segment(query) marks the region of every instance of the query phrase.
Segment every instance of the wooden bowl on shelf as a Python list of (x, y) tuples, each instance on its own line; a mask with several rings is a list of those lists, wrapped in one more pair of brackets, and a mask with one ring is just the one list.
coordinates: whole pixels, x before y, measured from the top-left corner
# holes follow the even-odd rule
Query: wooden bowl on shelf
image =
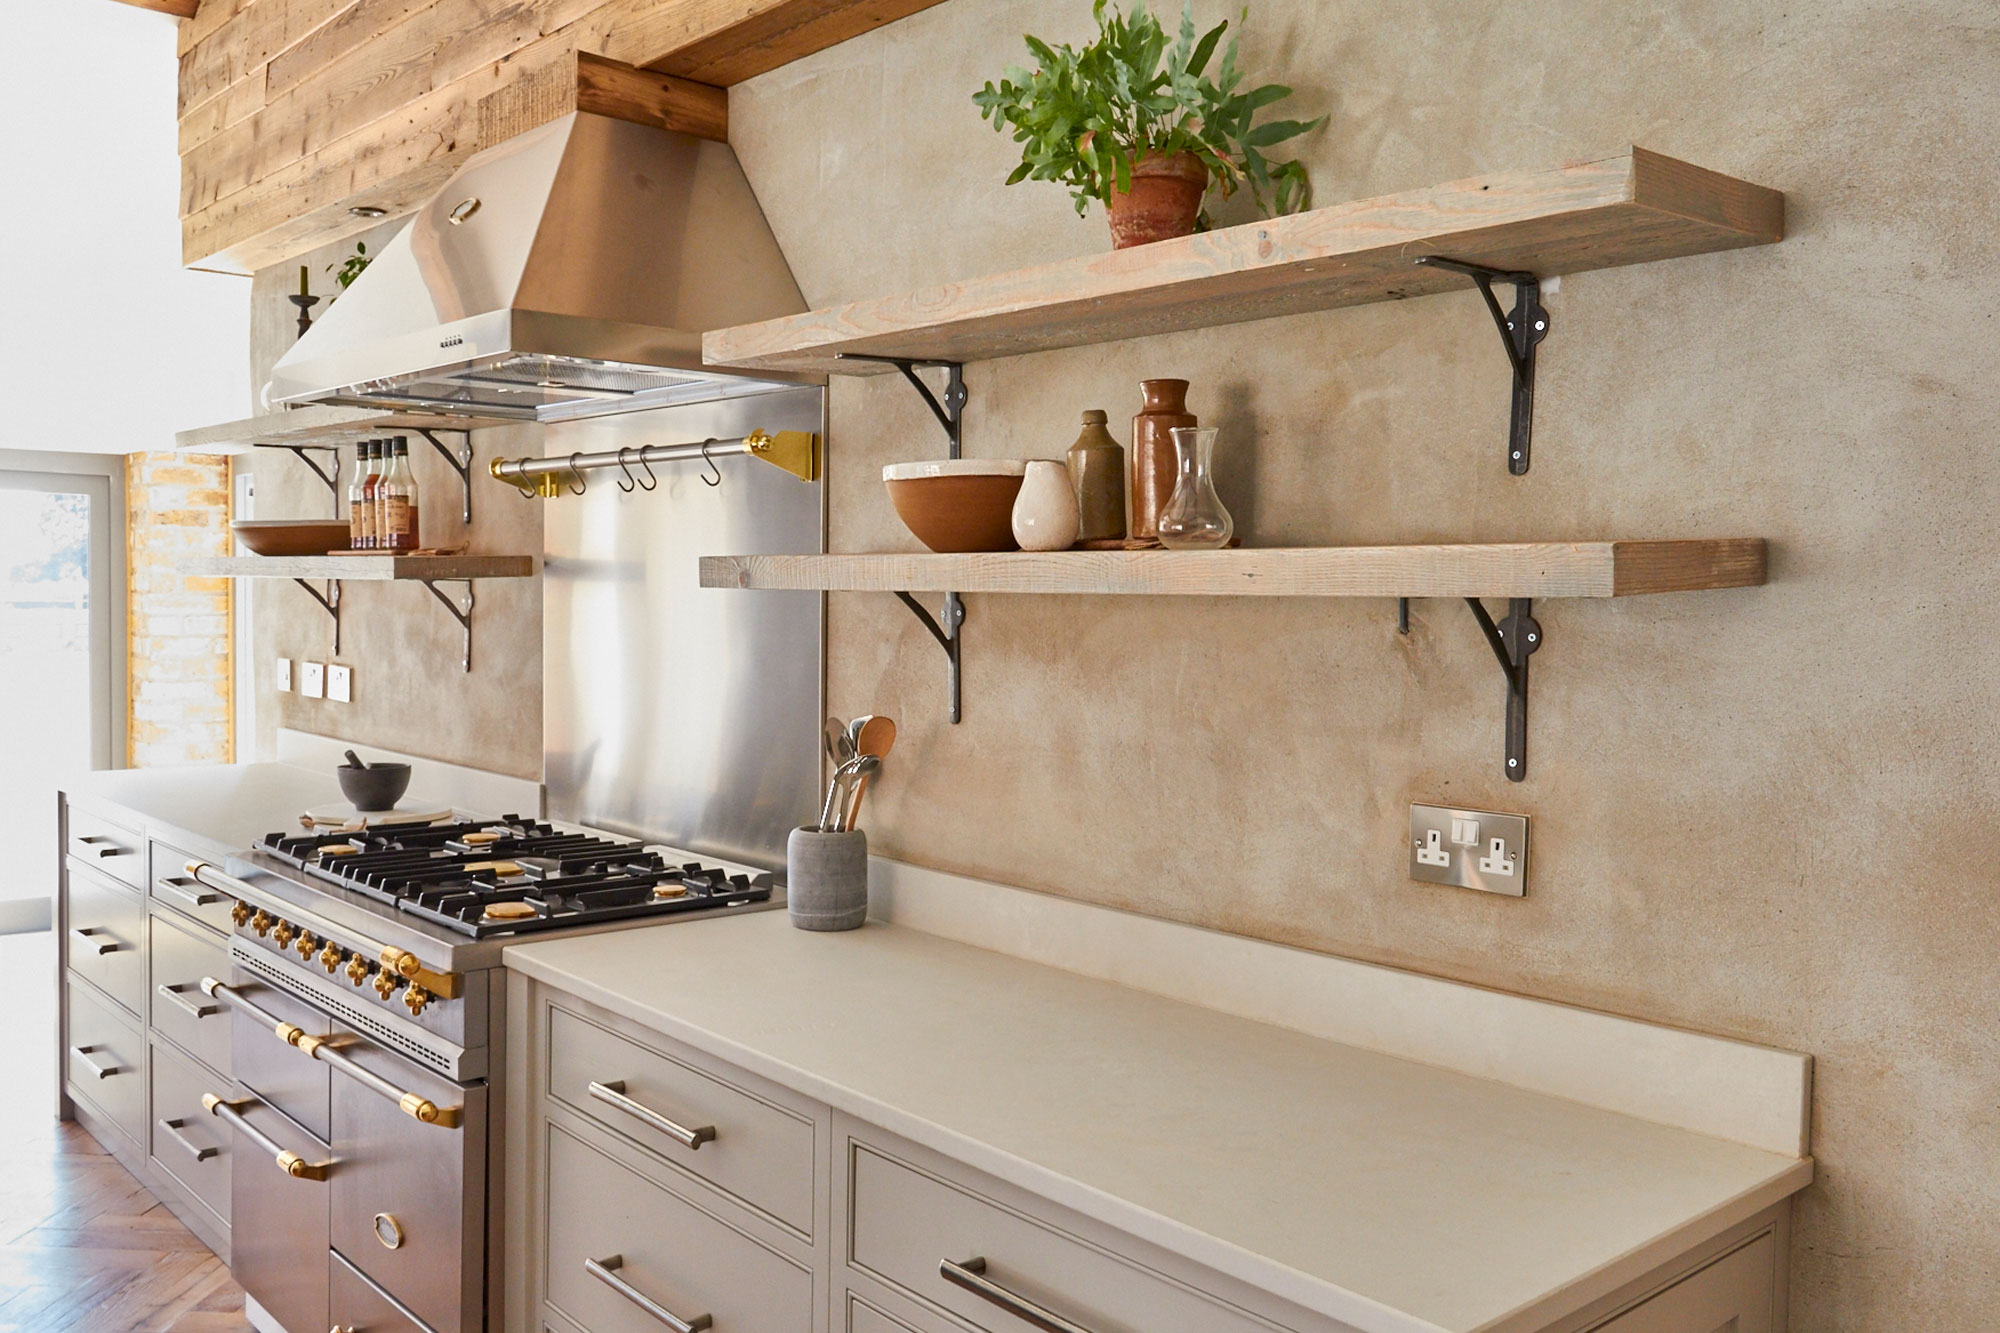
[(327, 520), (261, 520), (232, 522), (232, 531), (255, 554), (262, 556), (321, 556), (335, 550), (346, 550), (350, 540), (350, 528), (346, 522)]
[(1014, 551), (1019, 549), (1012, 530), (1011, 513), (1025, 476), (1026, 463), (1018, 460), (977, 460), (959, 459), (888, 465), (883, 470), (884, 482), (897, 513), (911, 533), (934, 553), (954, 553)]

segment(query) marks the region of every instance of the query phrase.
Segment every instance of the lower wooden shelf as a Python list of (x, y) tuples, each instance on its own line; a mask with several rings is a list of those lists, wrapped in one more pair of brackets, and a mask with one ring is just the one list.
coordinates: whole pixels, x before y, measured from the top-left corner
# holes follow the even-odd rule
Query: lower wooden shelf
[(702, 587), (718, 588), (914, 592), (1175, 595), (1294, 597), (1421, 597), (1594, 598), (1752, 586), (1766, 581), (1766, 548), (1763, 539), (1727, 539), (1240, 549), (1219, 551), (1069, 551), (1046, 553), (761, 555), (705, 557), (699, 565)]
[[(960, 722), (964, 593), (1067, 595), (1165, 595), (1251, 597), (1365, 597), (1402, 599), (1404, 629), (1411, 598), (1463, 598), (1499, 664), (1506, 689), (1504, 773), (1513, 782), (1526, 778), (1529, 660), (1546, 639), (1531, 611), (1536, 598), (1600, 598), (1756, 586), (1767, 581), (1766, 542), (1755, 538), (1720, 539), (1239, 549), (1218, 551), (1067, 551), (1047, 553), (760, 555), (703, 557), (699, 582), (707, 588), (891, 592), (901, 599), (943, 649), (948, 663), (949, 720)], [(935, 616), (914, 598), (916, 593), (944, 593), (941, 613)], [(1483, 603), (1486, 598), (1508, 598), (1508, 609), (1497, 622)]]

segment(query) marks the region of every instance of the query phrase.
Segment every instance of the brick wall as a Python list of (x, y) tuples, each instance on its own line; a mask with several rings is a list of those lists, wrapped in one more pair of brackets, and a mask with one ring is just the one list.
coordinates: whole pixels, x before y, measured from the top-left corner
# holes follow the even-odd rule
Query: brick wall
[(229, 555), (230, 476), (228, 460), (152, 453), (132, 455), (127, 460), (128, 685), (127, 760), (134, 767), (232, 760), (234, 745), (232, 726), (232, 582), (222, 579), (190, 579), (176, 572), (178, 562), (192, 556)]

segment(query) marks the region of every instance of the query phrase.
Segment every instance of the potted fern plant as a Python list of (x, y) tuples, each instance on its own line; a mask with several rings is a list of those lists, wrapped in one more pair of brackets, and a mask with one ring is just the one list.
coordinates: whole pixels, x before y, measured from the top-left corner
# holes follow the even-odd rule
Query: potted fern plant
[(1080, 216), (1096, 201), (1107, 208), (1114, 247), (1122, 249), (1204, 229), (1203, 203), (1211, 191), (1225, 199), (1246, 186), (1265, 215), (1298, 211), (1310, 206), (1310, 181), (1303, 163), (1268, 161), (1264, 151), (1318, 127), (1326, 118), (1257, 120), (1259, 113), (1290, 96), (1292, 89), (1275, 83), (1243, 89), (1234, 35), (1223, 46), (1227, 21), (1197, 36), (1190, 0), (1186, 0), (1175, 39), (1139, 0), (1128, 16), (1107, 0), (1093, 0), (1097, 37), (1080, 49), (1025, 37), (1037, 69), (1011, 68), (973, 96), (984, 118), (1022, 145), (1022, 160), (1007, 181), (1052, 180), (1068, 185)]

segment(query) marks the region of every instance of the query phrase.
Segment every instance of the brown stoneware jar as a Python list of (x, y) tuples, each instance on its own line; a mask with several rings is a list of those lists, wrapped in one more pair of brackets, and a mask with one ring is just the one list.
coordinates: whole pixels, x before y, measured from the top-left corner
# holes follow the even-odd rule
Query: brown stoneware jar
[(1126, 509), (1126, 474), (1124, 450), (1106, 429), (1107, 413), (1093, 408), (1083, 413), (1081, 434), (1067, 452), (1068, 471), (1074, 488), (1079, 514), (1079, 541), (1114, 540), (1125, 537)]
[(1198, 156), (1186, 152), (1170, 154), (1152, 154), (1141, 158), (1133, 165), (1129, 191), (1119, 193), (1114, 186), (1106, 201), (1114, 248), (1121, 249), (1194, 233), (1208, 183), (1208, 169)]
[(1142, 409), (1133, 419), (1132, 448), (1131, 517), (1127, 532), (1135, 540), (1158, 540), (1158, 518), (1172, 496), (1178, 477), (1178, 456), (1171, 432), (1176, 428), (1193, 428), (1199, 424), (1196, 416), (1186, 410), (1189, 381), (1177, 379), (1142, 380)]

